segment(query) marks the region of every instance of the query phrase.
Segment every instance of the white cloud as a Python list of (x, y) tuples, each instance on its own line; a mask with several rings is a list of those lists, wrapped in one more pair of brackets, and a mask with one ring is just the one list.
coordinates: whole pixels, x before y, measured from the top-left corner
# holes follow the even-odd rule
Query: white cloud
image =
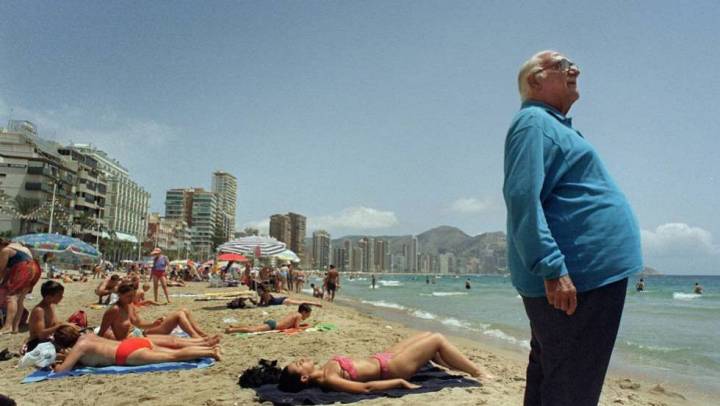
[(489, 211), (495, 208), (495, 204), (491, 199), (465, 198), (461, 198), (454, 201), (450, 206), (450, 210), (453, 211), (466, 214), (473, 213), (480, 213)]
[(40, 137), (53, 140), (62, 143), (90, 143), (105, 151), (112, 157), (127, 165), (152, 156), (155, 149), (171, 143), (175, 138), (176, 130), (169, 126), (152, 120), (140, 120), (128, 117), (122, 117), (114, 111), (108, 109), (100, 114), (94, 113), (75, 106), (62, 105), (56, 109), (39, 111), (27, 109), (21, 106), (12, 106), (12, 113), (8, 104), (0, 95), (0, 115), (17, 120), (29, 120), (35, 124)]
[(308, 228), (313, 230), (322, 229), (328, 230), (345, 229), (365, 230), (386, 228), (397, 225), (399, 222), (394, 212), (390, 211), (384, 211), (362, 206), (345, 208), (338, 213), (322, 216), (308, 218)]
[(720, 255), (720, 247), (714, 244), (712, 233), (699, 227), (693, 227), (683, 223), (668, 223), (658, 226), (654, 231), (642, 230), (642, 241), (645, 254), (660, 257), (702, 255)]

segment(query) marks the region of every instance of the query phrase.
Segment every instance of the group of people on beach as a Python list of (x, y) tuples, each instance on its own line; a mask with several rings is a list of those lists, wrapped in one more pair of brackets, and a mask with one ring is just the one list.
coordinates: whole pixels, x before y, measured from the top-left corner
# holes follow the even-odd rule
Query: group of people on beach
[[(157, 301), (147, 300), (144, 295), (149, 289), (148, 283), (140, 286), (142, 275), (133, 271), (122, 277), (116, 274), (106, 276), (94, 292), (100, 303), (106, 306), (100, 326), (95, 331), (86, 326), (64, 321), (57, 313), (56, 306), (63, 300), (65, 288), (59, 280), (47, 279), (40, 288), (41, 300), (29, 313), (28, 334), (22, 352), (32, 351), (40, 344), (50, 341), (57, 350), (56, 363), (52, 366), (55, 372), (68, 371), (79, 364), (97, 367), (111, 365), (142, 365), (162, 362), (190, 360), (205, 357), (221, 360), (220, 336), (207, 334), (188, 309), (173, 310), (151, 321), (142, 319), (139, 311), (143, 306), (157, 305)], [(423, 365), (432, 360), (440, 365), (478, 377), (485, 374), (443, 336), (436, 333), (422, 333), (398, 343), (368, 358), (355, 359), (338, 355), (320, 367), (308, 358), (301, 358), (279, 371), (279, 384), (282, 390), (295, 391), (314, 384), (335, 390), (361, 393), (392, 388), (417, 388), (407, 380)], [(32, 258), (32, 253), (24, 247), (3, 241), (1, 246), (0, 268), (3, 272), (2, 288), (10, 293), (7, 297), (22, 304), (21, 297), (30, 292), (40, 277), (40, 267)], [(255, 285), (260, 299), (251, 301), (257, 306), (298, 305), (297, 309), (277, 321), (269, 320), (258, 326), (229, 326), (225, 333), (250, 333), (297, 328), (311, 316), (312, 306), (323, 306), (318, 302), (300, 300), (274, 294), (269, 291), (277, 285), (260, 281)], [(340, 284), (339, 275), (334, 267), (330, 267), (322, 285), (330, 302)], [(6, 325), (18, 332), (14, 312)], [(171, 334), (178, 328), (188, 336), (182, 337)], [(155, 272), (154, 276), (162, 286), (161, 273)], [(107, 301), (114, 295), (115, 301)]]

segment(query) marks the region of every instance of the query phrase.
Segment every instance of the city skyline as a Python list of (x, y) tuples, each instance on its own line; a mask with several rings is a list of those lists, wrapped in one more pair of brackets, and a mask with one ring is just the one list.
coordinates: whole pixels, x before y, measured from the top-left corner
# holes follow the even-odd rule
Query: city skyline
[[(687, 8), (669, 1), (652, 2), (652, 14), (644, 3), (613, 2), (560, 8), (527, 3), (520, 15), (513, 4), (459, 2), (370, 2), (366, 4), (313, 2), (294, 3), (235, 3), (208, 9), (189, 3), (174, 5), (146, 4), (142, 7), (30, 1), (0, 5), (0, 12), (6, 17), (0, 49), (8, 63), (0, 74), (0, 121), (27, 119), (37, 124), (41, 136), (63, 143), (92, 143), (123, 163), (151, 195), (151, 211), (162, 211), (163, 191), (181, 184), (204, 184), (205, 176), (221, 167), (239, 177), (236, 229), (266, 224), (269, 214), (295, 211), (307, 215), (307, 232), (323, 229), (334, 235), (410, 235), (443, 224), (458, 226), (470, 234), (505, 230), (505, 211), (501, 193), (503, 140), (510, 119), (520, 105), (515, 83), (518, 66), (537, 50), (556, 47), (580, 65), (580, 98), (570, 113), (576, 126), (597, 149), (639, 217), (647, 264), (681, 273), (720, 273), (720, 221), (715, 214), (720, 164), (711, 152), (717, 145), (715, 103), (720, 84), (712, 69), (720, 60), (720, 49), (704, 46), (715, 39), (718, 10), (714, 2), (700, 1)], [(548, 27), (547, 21), (563, 21), (563, 27)]]

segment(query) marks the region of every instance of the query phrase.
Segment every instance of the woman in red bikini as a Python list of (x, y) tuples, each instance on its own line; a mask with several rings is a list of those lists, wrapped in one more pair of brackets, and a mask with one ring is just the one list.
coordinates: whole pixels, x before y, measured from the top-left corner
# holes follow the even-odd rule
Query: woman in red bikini
[(17, 333), (24, 310), (24, 297), (31, 292), (41, 275), (41, 269), (38, 263), (33, 258), (30, 250), (19, 244), (0, 238), (0, 307), (6, 307), (6, 315), (5, 322), (0, 331), (0, 335), (7, 333)]
[(145, 322), (141, 319), (133, 302), (135, 295), (135, 287), (130, 283), (123, 283), (118, 288), (118, 300), (104, 314), (98, 335), (110, 339), (121, 340), (131, 336), (168, 335), (178, 326), (189, 335), (194, 338), (204, 338), (209, 336), (199, 326), (188, 309), (183, 309), (172, 312), (152, 322)]
[(165, 362), (186, 361), (206, 357), (211, 357), (220, 362), (220, 346), (194, 346), (177, 349), (166, 348), (155, 344), (147, 338), (128, 338), (121, 341), (114, 341), (91, 334), (81, 335), (79, 327), (70, 325), (59, 328), (54, 334), (54, 343), (61, 351), (64, 356), (62, 363), (54, 365), (54, 372), (70, 371), (77, 363), (87, 366), (132, 365), (142, 365)]
[(413, 389), (419, 387), (407, 381), (412, 376), (429, 361), (450, 369), (465, 372), (474, 377), (491, 378), (491, 376), (483, 371), (466, 357), (440, 333), (425, 332), (406, 339), (394, 345), (385, 351), (364, 359), (353, 359), (342, 356), (335, 356), (321, 367), (317, 367), (310, 358), (302, 358), (288, 365), (282, 370), (279, 381), (279, 388), (284, 391), (297, 392), (312, 383), (331, 390), (355, 393), (363, 393), (398, 388)]

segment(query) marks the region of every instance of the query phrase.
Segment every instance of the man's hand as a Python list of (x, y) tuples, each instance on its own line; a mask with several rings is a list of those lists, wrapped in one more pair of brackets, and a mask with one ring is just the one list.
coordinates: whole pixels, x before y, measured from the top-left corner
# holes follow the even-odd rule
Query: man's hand
[(556, 309), (564, 311), (568, 315), (574, 314), (577, 306), (577, 300), (576, 289), (569, 275), (566, 275), (559, 278), (546, 280), (544, 281), (545, 285), (546, 295), (549, 304), (554, 306)]

